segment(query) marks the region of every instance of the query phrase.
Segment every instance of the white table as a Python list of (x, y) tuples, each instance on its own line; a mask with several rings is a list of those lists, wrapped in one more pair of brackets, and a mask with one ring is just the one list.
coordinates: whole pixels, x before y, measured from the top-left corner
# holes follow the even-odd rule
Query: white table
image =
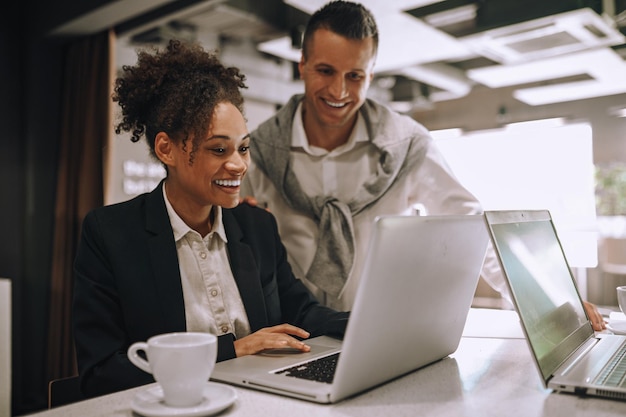
[[(526, 342), (514, 331), (506, 330), (504, 337), (494, 337), (466, 328), (466, 332), (456, 352), (448, 358), (334, 405), (321, 405), (237, 387), (238, 398), (234, 405), (222, 412), (219, 416), (252, 416), (259, 417), (304, 416), (308, 417), (327, 416), (339, 417), (422, 416), (453, 417), (520, 416), (572, 417), (585, 416), (602, 417), (626, 415), (626, 402), (591, 398), (580, 398), (566, 394), (557, 394), (543, 388), (531, 358)], [(125, 391), (34, 414), (39, 417), (72, 417), (135, 416), (129, 407), (135, 393), (147, 387), (139, 387)], [(486, 329), (490, 327), (489, 320), (496, 320), (501, 327), (507, 321), (513, 326), (518, 325), (512, 312), (499, 314), (489, 312), (473, 311), (468, 322), (472, 328), (471, 320), (481, 318)]]

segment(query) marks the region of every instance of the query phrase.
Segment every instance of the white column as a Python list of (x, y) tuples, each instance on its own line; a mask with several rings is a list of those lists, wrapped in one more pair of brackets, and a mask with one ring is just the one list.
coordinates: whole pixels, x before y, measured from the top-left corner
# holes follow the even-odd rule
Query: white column
[(11, 365), (11, 280), (4, 278), (0, 278), (0, 417), (11, 417), (11, 379), (12, 378)]

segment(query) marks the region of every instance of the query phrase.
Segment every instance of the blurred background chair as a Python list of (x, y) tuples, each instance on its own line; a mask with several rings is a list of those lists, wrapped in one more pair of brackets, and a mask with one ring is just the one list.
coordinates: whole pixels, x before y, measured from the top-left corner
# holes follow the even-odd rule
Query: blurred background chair
[[(619, 285), (626, 285), (626, 237), (613, 237), (607, 236), (600, 239), (598, 258), (598, 265), (599, 269), (602, 273), (606, 287), (606, 293), (612, 296), (607, 300), (609, 305), (617, 305), (617, 299), (615, 291), (615, 287)], [(607, 276), (608, 273), (613, 276)]]
[(68, 404), (85, 399), (80, 390), (79, 381), (79, 376), (70, 376), (72, 377), (61, 378), (50, 381), (48, 387), (48, 408), (51, 408)]
[(601, 242), (599, 257), (599, 265), (603, 272), (619, 275), (626, 275), (626, 237), (622, 238), (614, 237), (604, 237)]
[(11, 384), (12, 376), (11, 343), (12, 339), (11, 328), (11, 280), (4, 278), (0, 278), (0, 371), (0, 400), (0, 417), (11, 417)]

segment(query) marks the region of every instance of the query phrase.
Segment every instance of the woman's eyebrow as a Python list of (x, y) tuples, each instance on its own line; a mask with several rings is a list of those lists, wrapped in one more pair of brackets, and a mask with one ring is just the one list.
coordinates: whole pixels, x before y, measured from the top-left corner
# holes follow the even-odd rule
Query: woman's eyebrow
[[(229, 140), (233, 139), (230, 136), (226, 135), (221, 135), (217, 134), (209, 137), (205, 140), (209, 141), (207, 140), (222, 139)], [(240, 140), (242, 140), (246, 139), (250, 137), (250, 133), (246, 133), (248, 134), (243, 135)]]

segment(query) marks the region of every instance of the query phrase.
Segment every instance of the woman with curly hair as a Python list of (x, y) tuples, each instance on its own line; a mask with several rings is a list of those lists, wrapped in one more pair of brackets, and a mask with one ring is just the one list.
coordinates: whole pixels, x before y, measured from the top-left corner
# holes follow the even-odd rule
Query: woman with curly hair
[(85, 217), (75, 263), (75, 286), (73, 308), (74, 334), (82, 392), (87, 396), (100, 395), (152, 382), (153, 378), (130, 363), (126, 351), (131, 344), (161, 333), (186, 331), (209, 332), (218, 335), (218, 361), (259, 352), (266, 349), (287, 347), (305, 351), (310, 349), (301, 339), (323, 334), (341, 334), (349, 314), (323, 307), (293, 274), (272, 213), (240, 202), (240, 185), (250, 162), (249, 135), (243, 113), (245, 77), (237, 68), (224, 66), (214, 54), (205, 51), (200, 45), (172, 40), (165, 48), (139, 52), (136, 66), (123, 66), (123, 73), (115, 82), (113, 99), (121, 107), (121, 120), (116, 126), (116, 132), (129, 132), (134, 143), (145, 137), (151, 152), (166, 168), (166, 177), (153, 191), (124, 202), (95, 209)]

